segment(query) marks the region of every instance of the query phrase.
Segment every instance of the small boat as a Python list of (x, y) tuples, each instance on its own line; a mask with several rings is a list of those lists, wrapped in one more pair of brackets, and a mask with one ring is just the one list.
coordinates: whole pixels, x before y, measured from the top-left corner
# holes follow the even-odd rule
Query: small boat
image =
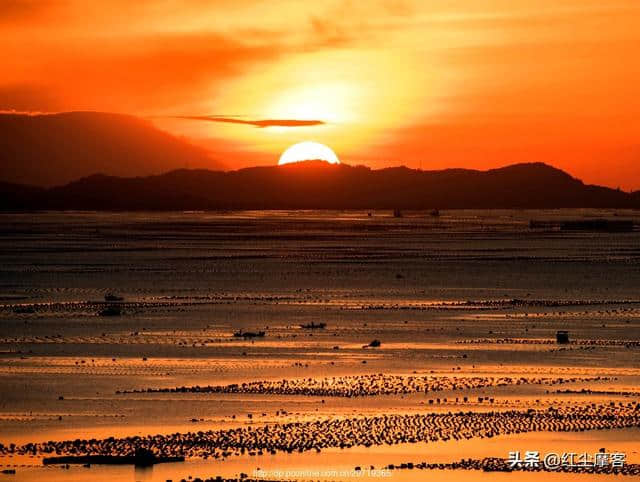
[(105, 294), (104, 298), (106, 302), (119, 302), (124, 301), (124, 297), (117, 295), (113, 293), (108, 293), (106, 294)]
[(326, 323), (322, 322), (317, 324), (313, 322), (312, 322), (308, 324), (304, 324), (300, 325), (301, 328), (306, 329), (322, 329), (326, 328)]
[(367, 347), (375, 347), (373, 348), (379, 347), (381, 346), (381, 342), (379, 340), (375, 339), (372, 341), (367, 345), (365, 345), (365, 349)]
[(569, 332), (565, 330), (558, 330), (556, 333), (556, 342), (559, 344), (568, 344), (569, 342)]
[(111, 305), (113, 306), (108, 306), (102, 310), (97, 314), (100, 316), (119, 316), (123, 313), (122, 312), (121, 308), (119, 306), (115, 306)]
[(167, 456), (157, 455), (147, 450), (139, 449), (135, 454), (122, 456), (110, 455), (91, 455), (46, 457), (42, 460), (44, 465), (63, 464), (81, 464), (87, 466), (92, 464), (105, 465), (133, 465), (141, 467), (150, 466), (161, 463), (178, 462), (184, 462), (185, 458), (182, 456)]
[(242, 330), (238, 330), (240, 331), (234, 333), (233, 336), (238, 338), (242, 338), (246, 339), (251, 338), (257, 338), (266, 336), (264, 331), (254, 332), (243, 332)]

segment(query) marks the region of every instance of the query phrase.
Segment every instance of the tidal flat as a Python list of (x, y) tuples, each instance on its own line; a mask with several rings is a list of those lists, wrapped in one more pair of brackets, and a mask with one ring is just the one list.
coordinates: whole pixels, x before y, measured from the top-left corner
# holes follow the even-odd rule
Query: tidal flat
[[(603, 480), (638, 475), (640, 452), (640, 233), (559, 229), (564, 220), (623, 219), (640, 223), (640, 212), (618, 210), (464, 211), (408, 212), (399, 218), (382, 211), (157, 212), (110, 213), (76, 212), (0, 214), (0, 468), (15, 480), (157, 481), (242, 476), (295, 480), (492, 480)], [(626, 471), (550, 470), (492, 471), (491, 460), (527, 453), (625, 453)], [(160, 456), (185, 456), (185, 461), (143, 467), (70, 464), (43, 465), (44, 457), (68, 455), (130, 455), (142, 447)], [(568, 331), (569, 343), (557, 343), (556, 332)]]

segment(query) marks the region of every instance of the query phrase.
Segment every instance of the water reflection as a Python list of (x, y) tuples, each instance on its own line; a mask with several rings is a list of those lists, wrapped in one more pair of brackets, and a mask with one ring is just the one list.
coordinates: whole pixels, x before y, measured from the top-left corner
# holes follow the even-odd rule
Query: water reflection
[(136, 466), (134, 470), (134, 478), (135, 482), (150, 482), (153, 478), (153, 466)]

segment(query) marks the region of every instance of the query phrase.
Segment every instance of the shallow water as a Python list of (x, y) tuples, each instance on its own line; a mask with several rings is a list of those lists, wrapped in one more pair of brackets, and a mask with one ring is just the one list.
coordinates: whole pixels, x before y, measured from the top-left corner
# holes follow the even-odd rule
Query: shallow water
[[(556, 389), (639, 392), (640, 368), (640, 233), (598, 233), (531, 230), (528, 221), (615, 216), (640, 222), (640, 212), (580, 210), (553, 211), (451, 211), (436, 219), (423, 213), (409, 213), (397, 220), (387, 213), (341, 212), (146, 213), (53, 213), (0, 215), (0, 443), (168, 433), (343, 416), (459, 410), (522, 409), (561, 404), (638, 400), (638, 396), (565, 394)], [(116, 394), (123, 390), (381, 373), (408, 375), (415, 373), (449, 376), (604, 376), (609, 380), (557, 386), (490, 387), (463, 392), (348, 398), (245, 394)], [(50, 479), (75, 480), (163, 480), (191, 475), (234, 475), (259, 463), (245, 455), (219, 463), (198, 461), (156, 466), (150, 471), (105, 467), (60, 469), (17, 467), (19, 480)], [(405, 443), (400, 446), (349, 449), (350, 456), (334, 452), (265, 455), (259, 466), (275, 468), (320, 466), (330, 468), (395, 463), (399, 454), (418, 462), (424, 447)], [(498, 437), (488, 441), (442, 442), (442, 452), (428, 452), (446, 462), (466, 457), (505, 456), (505, 444), (543, 443), (543, 433)], [(591, 448), (610, 440), (634, 459), (637, 448), (625, 431), (579, 432), (579, 441), (561, 438), (578, 434), (549, 434), (550, 440)], [(125, 296), (122, 316), (99, 317), (107, 291)], [(489, 476), (479, 471), (430, 471), (428, 477), (479, 480)], [(558, 329), (567, 329), (576, 344), (557, 346), (553, 341)], [(266, 337), (249, 340), (233, 337), (235, 331), (266, 331)], [(541, 474), (491, 474), (490, 477), (525, 480)], [(393, 480), (427, 476), (427, 472), (394, 472)], [(553, 479), (580, 478), (590, 481), (590, 475), (544, 474)], [(479, 396), (495, 397), (492, 408), (474, 401)], [(326, 322), (326, 329), (308, 330), (299, 325)], [(376, 338), (382, 342), (380, 348), (362, 348)], [(439, 396), (450, 398), (447, 403), (427, 403)], [(450, 401), (466, 394), (470, 403)]]

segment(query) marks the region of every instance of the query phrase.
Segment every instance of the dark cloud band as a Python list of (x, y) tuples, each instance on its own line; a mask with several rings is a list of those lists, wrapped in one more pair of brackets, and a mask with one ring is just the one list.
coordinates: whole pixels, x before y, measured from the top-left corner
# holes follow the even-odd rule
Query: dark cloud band
[(324, 125), (326, 122), (319, 120), (308, 120), (284, 119), (245, 120), (235, 117), (217, 116), (174, 116), (174, 118), (190, 120), (194, 120), (214, 122), (232, 123), (237, 124), (251, 125), (259, 128), (272, 127), (298, 127)]

